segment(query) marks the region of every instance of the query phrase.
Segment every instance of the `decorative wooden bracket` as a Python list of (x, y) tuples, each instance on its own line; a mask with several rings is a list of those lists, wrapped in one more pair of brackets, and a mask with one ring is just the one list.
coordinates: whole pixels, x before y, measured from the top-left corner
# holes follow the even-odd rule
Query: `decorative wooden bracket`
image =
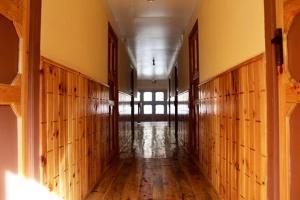
[(21, 115), (21, 111), (20, 107), (21, 99), (21, 77), (22, 76), (18, 75), (17, 76), (11, 85), (5, 84), (0, 84), (0, 105), (10, 105), (14, 111), (17, 116), (20, 117)]
[(21, 95), (20, 86), (14, 86), (2, 84), (0, 84), (0, 104), (3, 105), (9, 105), (15, 103), (19, 103)]
[(5, 0), (1, 0), (0, 3), (0, 14), (2, 14), (12, 21), (13, 21), (19, 24), (22, 24), (22, 6), (24, 6), (20, 4), (22, 4), (22, 1), (17, 1)]

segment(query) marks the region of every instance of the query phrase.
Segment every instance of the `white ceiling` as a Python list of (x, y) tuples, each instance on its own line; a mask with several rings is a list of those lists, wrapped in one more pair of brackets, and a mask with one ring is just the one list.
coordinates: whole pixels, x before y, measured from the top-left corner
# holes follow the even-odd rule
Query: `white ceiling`
[[(177, 54), (181, 46), (183, 32), (191, 17), (198, 0), (155, 0), (152, 2), (145, 0), (107, 0), (111, 10), (118, 25), (122, 35), (128, 46), (129, 50), (132, 54), (135, 60), (138, 74), (138, 79), (149, 80), (159, 80), (168, 78), (169, 72), (175, 63)], [(153, 66), (153, 57), (155, 60), (155, 66)]]

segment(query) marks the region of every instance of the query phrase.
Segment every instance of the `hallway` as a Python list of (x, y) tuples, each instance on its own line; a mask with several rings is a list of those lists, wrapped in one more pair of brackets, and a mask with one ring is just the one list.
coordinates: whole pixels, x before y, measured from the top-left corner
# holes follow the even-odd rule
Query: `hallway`
[(0, 200), (159, 200), (300, 200), (300, 133), (300, 0), (72, 0), (0, 0)]
[(174, 135), (174, 129), (169, 129), (168, 122), (145, 122), (136, 125), (134, 148), (133, 150), (129, 149), (125, 152), (121, 153), (120, 158), (114, 161), (111, 168), (106, 172), (103, 179), (100, 183), (87, 199), (88, 200), (165, 200), (217, 200), (218, 198), (214, 191), (202, 175), (197, 167), (188, 155), (181, 148), (176, 146)]

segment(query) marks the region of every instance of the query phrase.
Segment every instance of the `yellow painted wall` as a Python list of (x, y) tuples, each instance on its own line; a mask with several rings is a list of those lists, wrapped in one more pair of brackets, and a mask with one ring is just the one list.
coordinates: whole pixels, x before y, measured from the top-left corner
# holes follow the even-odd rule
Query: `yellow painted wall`
[[(41, 42), (41, 54), (46, 57), (59, 63), (65, 65), (90, 77), (102, 83), (107, 84), (108, 74), (108, 23), (111, 23), (118, 36), (119, 33), (115, 22), (104, 0), (42, 0), (42, 19)], [(119, 38), (119, 48), (121, 49), (119, 52), (119, 70), (124, 72), (129, 70), (130, 66), (129, 64), (130, 60), (127, 51)], [(128, 90), (130, 86), (121, 76), (119, 82), (126, 84), (119, 90)]]
[(198, 18), (199, 13), (199, 9), (197, 8), (195, 8), (195, 12), (193, 14), (189, 23), (186, 28), (185, 32), (183, 36), (183, 43), (178, 56), (178, 81), (178, 86), (179, 94), (189, 89), (189, 35), (196, 22), (196, 21)]
[(168, 90), (169, 85), (168, 80), (156, 80), (156, 82), (154, 83), (150, 80), (138, 80), (137, 83), (137, 90), (141, 91), (143, 90), (147, 90), (151, 91), (152, 90)]
[(131, 94), (131, 70), (132, 70), (131, 66), (133, 66), (131, 61), (127, 53), (127, 51), (124, 45), (120, 45), (118, 49), (118, 58), (119, 56), (118, 63), (119, 68), (118, 73), (119, 79), (118, 83), (119, 87), (119, 90), (128, 94)]
[(185, 33), (185, 41), (181, 55), (184, 59), (179, 56), (179, 63), (180, 67), (184, 67), (184, 70), (188, 70), (188, 64), (187, 60), (188, 56), (188, 52), (187, 43), (188, 35), (192, 27), (198, 17), (199, 31), (199, 47), (200, 69), (200, 83), (219, 74), (250, 58), (255, 56), (265, 51), (264, 22), (264, 0), (258, 0), (201, 0), (199, 4), (199, 8), (192, 20)]
[(179, 92), (183, 92), (187, 90), (188, 90), (189, 84), (189, 62), (188, 57), (189, 59), (188, 50), (188, 45), (184, 44), (181, 49), (178, 58), (178, 77), (179, 75), (178, 84), (178, 88)]
[(46, 57), (76, 70), (95, 79), (100, 82), (107, 83), (107, 68), (108, 28), (108, 20), (105, 8), (101, 0), (42, 0), (42, 11), (41, 54)]
[(186, 39), (183, 44), (178, 56), (178, 87), (179, 93), (184, 92), (189, 89), (189, 52), (188, 48), (189, 48), (188, 44), (187, 39)]
[(203, 81), (224, 71), (240, 63), (265, 51), (264, 20), (264, 1), (262, 0), (214, 0), (202, 0), (200, 4), (199, 19), (199, 34), (200, 68), (200, 80)]

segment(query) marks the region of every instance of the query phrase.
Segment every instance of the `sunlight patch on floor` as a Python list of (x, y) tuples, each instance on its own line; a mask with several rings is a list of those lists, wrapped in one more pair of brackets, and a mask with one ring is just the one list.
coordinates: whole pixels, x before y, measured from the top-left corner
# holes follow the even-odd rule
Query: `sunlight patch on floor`
[(6, 172), (6, 200), (19, 200), (23, 199), (34, 200), (61, 200), (64, 198), (61, 198), (52, 193), (49, 192), (49, 190), (35, 181), (34, 180), (26, 179), (25, 178), (18, 175), (16, 175), (10, 172)]

